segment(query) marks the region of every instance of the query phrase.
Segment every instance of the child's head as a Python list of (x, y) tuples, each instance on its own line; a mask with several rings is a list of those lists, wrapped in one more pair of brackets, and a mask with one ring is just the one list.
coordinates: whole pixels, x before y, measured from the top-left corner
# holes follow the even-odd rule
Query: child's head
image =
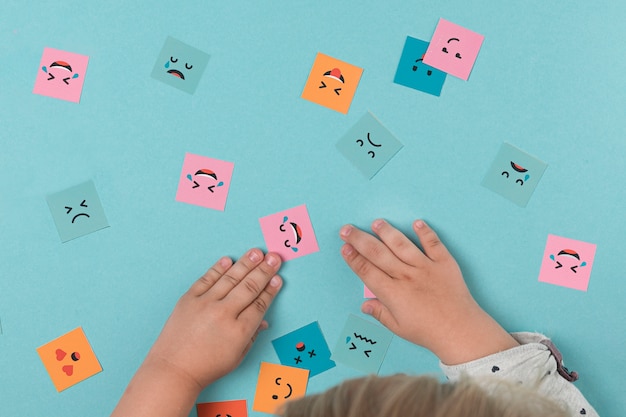
[(566, 417), (567, 413), (553, 402), (526, 388), (497, 380), (487, 381), (480, 385), (468, 378), (456, 383), (441, 383), (434, 377), (399, 375), (384, 377), (371, 376), (347, 381), (320, 394), (308, 396), (286, 403), (280, 414), (284, 417), (465, 417)]

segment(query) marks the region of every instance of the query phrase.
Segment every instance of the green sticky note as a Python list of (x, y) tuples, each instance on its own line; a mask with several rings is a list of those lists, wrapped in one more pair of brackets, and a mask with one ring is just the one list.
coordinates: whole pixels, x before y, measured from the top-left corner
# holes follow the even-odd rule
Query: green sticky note
[(378, 373), (394, 334), (386, 328), (354, 315), (350, 314), (342, 331), (335, 347), (332, 353), (332, 360), (362, 371), (366, 373)]
[(508, 199), (521, 207), (525, 207), (529, 200), (544, 172), (547, 167), (546, 163), (507, 143), (503, 143), (489, 170), (483, 180), (482, 185)]
[(62, 242), (66, 242), (75, 238), (91, 233), (109, 226), (108, 222), (106, 217), (93, 181), (89, 181), (59, 192), (47, 196), (46, 199)]
[(156, 79), (190, 94), (194, 93), (208, 64), (209, 58), (208, 54), (183, 42), (168, 36), (155, 64), (151, 76)]

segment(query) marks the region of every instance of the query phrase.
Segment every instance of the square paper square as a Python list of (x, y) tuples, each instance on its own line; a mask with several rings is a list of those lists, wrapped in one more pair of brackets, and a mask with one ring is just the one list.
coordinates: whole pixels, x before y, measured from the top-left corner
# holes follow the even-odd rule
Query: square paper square
[(241, 400), (221, 401), (196, 404), (197, 417), (214, 417), (219, 416), (228, 417), (248, 417), (246, 400)]
[(364, 295), (363, 293), (364, 298), (373, 299), (373, 298), (377, 298), (373, 292), (366, 286), (364, 286)]
[(194, 93), (207, 66), (210, 56), (206, 53), (181, 41), (168, 36), (154, 66), (151, 76), (156, 79), (190, 94)]
[(336, 366), (334, 361), (330, 359), (331, 353), (317, 321), (304, 326), (272, 341), (273, 346), (280, 360), (281, 364), (309, 370), (312, 377)]
[(38, 348), (37, 351), (56, 389), (60, 392), (100, 372), (102, 369), (81, 327), (79, 327), (60, 337)]
[(176, 197), (176, 201), (187, 203), (217, 210), (224, 211), (229, 190), (234, 167), (234, 163), (224, 161), (189, 153), (186, 153), (179, 181)]
[(288, 400), (298, 398), (305, 395), (308, 382), (309, 370), (281, 365), (274, 364), (266, 362), (261, 362), (255, 395), (252, 410), (274, 414), (279, 406)]
[(507, 143), (503, 143), (489, 170), (482, 181), (482, 185), (508, 199), (521, 207), (525, 207), (538, 184), (547, 166), (544, 162)]
[(443, 19), (440, 19), (434, 33), (423, 59), (424, 63), (452, 75), (462, 79), (467, 80), (475, 62), (484, 39), (484, 36), (458, 25)]
[(385, 128), (369, 111), (337, 142), (337, 149), (366, 177), (370, 179), (404, 146), (399, 142), (392, 133)]
[(301, 97), (305, 99), (341, 113), (346, 114), (348, 111), (362, 74), (363, 69), (318, 52), (303, 91)]
[(446, 77), (446, 73), (423, 63), (424, 55), (430, 43), (408, 36), (406, 40), (395, 76), (394, 83), (418, 90), (439, 97)]
[(268, 251), (276, 252), (280, 255), (283, 261), (293, 259), (319, 251), (317, 242), (307, 209), (305, 205), (301, 205), (296, 207), (267, 216), (259, 219), (260, 224), (267, 247)]
[(66, 242), (75, 238), (91, 233), (110, 226), (109, 225), (106, 217), (93, 181), (91, 180), (57, 193), (48, 195), (46, 199), (62, 242)]
[(332, 353), (332, 359), (336, 361), (366, 373), (378, 373), (392, 339), (393, 335), (388, 329), (351, 314), (348, 319), (341, 333), (341, 335)]
[(596, 245), (591, 243), (570, 239), (550, 234), (548, 237), (539, 275), (539, 281), (583, 291), (587, 291), (589, 281), (593, 265), (596, 249)]
[(34, 86), (33, 93), (73, 102), (79, 103), (82, 91), (89, 58), (88, 56), (46, 47), (43, 52)]

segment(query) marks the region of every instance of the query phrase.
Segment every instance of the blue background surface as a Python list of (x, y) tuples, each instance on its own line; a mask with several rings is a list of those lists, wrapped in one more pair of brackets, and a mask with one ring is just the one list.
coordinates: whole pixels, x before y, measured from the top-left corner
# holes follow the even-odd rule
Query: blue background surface
[[(4, 63), (0, 69), (0, 264), (2, 268), (0, 283), (0, 404), (2, 416), (108, 416), (157, 335), (180, 294), (222, 254), (237, 257), (251, 246), (265, 247), (258, 218), (306, 203), (321, 251), (289, 262), (281, 270), (286, 284), (267, 317), (272, 324), (237, 371), (203, 392), (200, 401), (246, 398), (251, 403), (260, 361), (278, 362), (270, 340), (317, 319), (330, 345), (334, 345), (349, 312), (358, 314), (363, 287), (339, 257), (338, 228), (348, 221), (365, 228), (379, 215), (408, 233), (413, 219), (425, 218), (438, 232), (457, 259), (477, 300), (509, 330), (541, 331), (551, 336), (564, 354), (567, 366), (582, 375), (576, 384), (603, 416), (626, 415), (624, 277), (626, 119), (624, 115), (626, 58), (622, 50), (626, 1), (588, 2), (409, 1), (215, 2), (38, 1), (36, 5), (4, 0), (0, 6), (0, 46)], [(428, 41), (440, 16), (486, 36), (468, 83), (449, 75), (439, 98), (392, 83), (407, 34)], [(82, 325), (103, 367), (103, 372), (61, 393), (57, 393), (34, 349)], [(176, 202), (174, 197), (185, 151), (236, 163), (225, 213)], [(111, 227), (62, 245), (44, 196), (93, 179)], [(371, 111), (405, 146), (373, 179), (368, 181), (335, 149), (335, 142), (367, 111)], [(548, 168), (525, 209), (479, 185), (504, 140), (548, 163)], [(548, 233), (598, 244), (595, 263), (587, 293), (536, 282)], [(317, 51), (365, 68), (349, 113), (344, 115), (299, 98)], [(80, 105), (32, 94), (41, 55), (46, 46), (90, 56)], [(167, 35), (206, 51), (212, 58), (193, 96), (149, 77)], [(438, 362), (432, 354), (395, 337), (380, 372), (438, 373)], [(310, 380), (308, 393), (317, 392), (360, 373), (340, 365)]]

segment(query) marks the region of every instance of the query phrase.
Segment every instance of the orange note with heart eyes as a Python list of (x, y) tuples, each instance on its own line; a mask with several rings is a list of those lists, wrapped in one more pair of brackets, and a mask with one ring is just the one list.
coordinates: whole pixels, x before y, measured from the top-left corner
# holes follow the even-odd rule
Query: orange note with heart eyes
[(62, 336), (38, 348), (37, 351), (54, 385), (59, 392), (64, 390), (102, 371), (101, 366), (96, 357), (83, 331), (82, 327), (79, 327)]

